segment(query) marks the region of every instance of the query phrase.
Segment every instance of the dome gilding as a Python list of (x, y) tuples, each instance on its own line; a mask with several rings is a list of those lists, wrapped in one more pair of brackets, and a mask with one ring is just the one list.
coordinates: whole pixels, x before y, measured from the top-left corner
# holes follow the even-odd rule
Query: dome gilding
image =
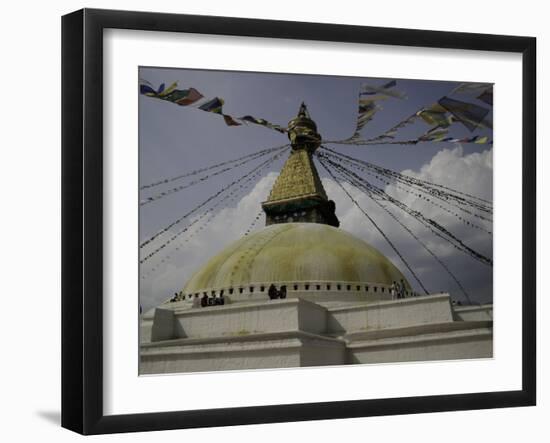
[(362, 240), (342, 230), (325, 224), (309, 223), (285, 223), (268, 226), (233, 243), (212, 258), (192, 276), (184, 288), (182, 293), (193, 293), (207, 290), (246, 287), (254, 283), (303, 282), (350, 282), (391, 285), (393, 281), (406, 280), (399, 270), (379, 251)]

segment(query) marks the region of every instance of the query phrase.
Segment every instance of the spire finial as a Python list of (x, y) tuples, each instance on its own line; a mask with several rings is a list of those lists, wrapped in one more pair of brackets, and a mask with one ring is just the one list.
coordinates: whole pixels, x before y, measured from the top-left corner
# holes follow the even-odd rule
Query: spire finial
[(302, 102), (299, 109), (297, 116), (288, 123), (288, 136), (294, 150), (305, 149), (313, 153), (320, 145), (321, 137), (318, 133), (316, 124), (311, 118), (307, 109), (305, 102)]
[(307, 110), (307, 106), (306, 106), (305, 102), (302, 102), (299, 109), (298, 116), (299, 117), (301, 117), (310, 118), (309, 114)]

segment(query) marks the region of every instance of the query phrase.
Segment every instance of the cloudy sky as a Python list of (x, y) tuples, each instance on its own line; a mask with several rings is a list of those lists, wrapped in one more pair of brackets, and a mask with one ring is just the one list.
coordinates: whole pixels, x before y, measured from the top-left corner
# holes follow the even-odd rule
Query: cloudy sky
[[(354, 131), (357, 113), (357, 95), (361, 84), (381, 85), (384, 79), (150, 68), (142, 67), (138, 76), (156, 85), (178, 81), (180, 89), (194, 87), (207, 97), (222, 97), (225, 101), (224, 112), (235, 116), (250, 115), (284, 125), (295, 116), (301, 101), (305, 102), (324, 139), (337, 140), (349, 137)], [(143, 96), (139, 97), (140, 185), (147, 184), (288, 142), (286, 135), (255, 125), (228, 127), (218, 115)], [(255, 180), (229, 198), (215, 199), (203, 209), (215, 208), (186, 232), (141, 266), (140, 301), (144, 309), (155, 306), (181, 289), (187, 280), (207, 259), (244, 234), (254, 222), (285, 159), (286, 154), (272, 164)], [(414, 146), (385, 145), (369, 146), (328, 145), (340, 152), (423, 179), (492, 200), (492, 147), (488, 145), (435, 143), (424, 143)], [(263, 157), (140, 208), (140, 243), (189, 211), (268, 158)], [(447, 291), (458, 301), (464, 296), (451, 278), (417, 241), (358, 190), (346, 184), (348, 190), (379, 224), (411, 265), (430, 292)], [(440, 257), (459, 279), (475, 302), (492, 302), (492, 269), (459, 252), (398, 209), (393, 212), (433, 251)], [(424, 106), (428, 106), (450, 92), (460, 81), (397, 80), (397, 89), (406, 93), (407, 99), (380, 102), (383, 108), (361, 132), (365, 138), (376, 136)], [(354, 205), (340, 187), (317, 165), (329, 198), (336, 202), (336, 211), (342, 228), (370, 243), (391, 259), (416, 289), (420, 289), (403, 264), (368, 220)], [(389, 185), (386, 192), (437, 221), (473, 248), (492, 258), (492, 237), (481, 230), (473, 229), (437, 207)], [(142, 250), (142, 256), (153, 250), (194, 220), (193, 215), (172, 228)], [(430, 128), (419, 122), (401, 130), (399, 139), (414, 138)], [(142, 199), (178, 185), (189, 183), (194, 177), (141, 192)], [(465, 137), (473, 135), (460, 124), (454, 124), (450, 136)], [(261, 229), (264, 225), (263, 214), (252, 229)], [(486, 129), (472, 134), (492, 135)]]

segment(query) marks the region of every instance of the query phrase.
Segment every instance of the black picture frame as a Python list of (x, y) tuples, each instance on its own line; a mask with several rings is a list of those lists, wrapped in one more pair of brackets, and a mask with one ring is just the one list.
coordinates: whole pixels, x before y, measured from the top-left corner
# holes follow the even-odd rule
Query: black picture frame
[[(95, 434), (297, 421), (524, 406), (536, 405), (536, 38), (524, 37), (401, 29), (204, 16), (85, 9), (63, 16), (62, 24), (62, 426), (83, 434)], [(103, 111), (103, 31), (107, 28), (309, 40), (505, 52), (522, 54), (523, 79), (522, 140), (523, 225), (522, 338), (522, 390), (493, 392), (299, 404), (276, 405), (105, 416), (103, 410), (103, 295), (103, 198)]]

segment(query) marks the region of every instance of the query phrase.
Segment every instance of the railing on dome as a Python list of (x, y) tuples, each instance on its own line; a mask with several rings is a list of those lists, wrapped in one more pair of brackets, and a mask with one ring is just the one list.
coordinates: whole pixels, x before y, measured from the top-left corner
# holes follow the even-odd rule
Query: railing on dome
[(181, 301), (193, 302), (193, 299), (206, 297), (210, 299), (223, 298), (225, 303), (233, 303), (262, 301), (270, 299), (268, 292), (272, 283), (277, 288), (286, 287), (286, 298), (302, 298), (318, 302), (336, 302), (341, 303), (350, 302), (381, 301), (420, 296), (408, 287), (400, 294), (398, 290), (392, 290), (392, 284), (385, 284), (369, 282), (345, 281), (281, 281), (279, 282), (252, 282), (245, 285), (237, 285), (226, 287), (218, 287), (206, 288), (190, 292), (181, 292), (170, 301), (174, 302)]

